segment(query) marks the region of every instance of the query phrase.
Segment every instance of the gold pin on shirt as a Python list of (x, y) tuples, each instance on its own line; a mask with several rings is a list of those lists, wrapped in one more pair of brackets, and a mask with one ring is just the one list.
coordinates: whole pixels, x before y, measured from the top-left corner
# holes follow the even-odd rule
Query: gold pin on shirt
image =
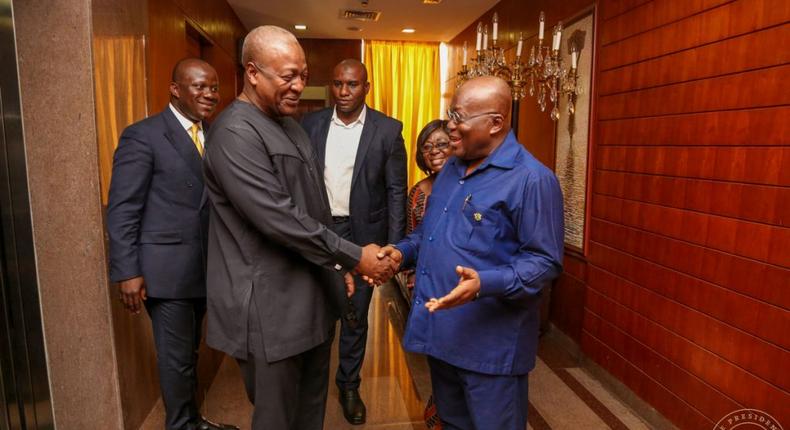
[(482, 214), (478, 212), (475, 212), (473, 215), (475, 221), (480, 222), (482, 219)]

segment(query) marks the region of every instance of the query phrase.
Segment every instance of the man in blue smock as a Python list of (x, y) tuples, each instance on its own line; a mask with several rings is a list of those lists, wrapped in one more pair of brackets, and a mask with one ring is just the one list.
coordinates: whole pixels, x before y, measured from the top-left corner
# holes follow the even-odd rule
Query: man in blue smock
[(543, 288), (559, 275), (562, 269), (563, 241), (563, 212), (561, 191), (555, 175), (520, 145), (509, 126), (511, 99), (509, 86), (499, 78), (484, 77), (470, 80), (457, 90), (448, 113), (450, 144), (454, 153), (435, 181), (423, 222), (417, 230), (396, 245), (383, 248), (379, 256), (388, 255), (405, 267), (416, 267), (416, 284), (404, 342), (406, 350), (427, 355), (431, 372), (433, 393), (444, 429), (505, 430), (525, 430), (527, 421), (528, 397), (528, 374), (535, 364), (538, 339), (540, 294)]

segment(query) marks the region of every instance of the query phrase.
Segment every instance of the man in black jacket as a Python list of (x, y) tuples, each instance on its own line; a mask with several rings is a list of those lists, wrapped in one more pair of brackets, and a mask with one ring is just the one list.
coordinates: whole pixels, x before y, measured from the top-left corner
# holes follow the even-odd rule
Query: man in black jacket
[[(306, 115), (302, 122), (317, 153), (328, 195), (333, 221), (332, 230), (344, 238), (358, 244), (375, 243), (381, 245), (398, 242), (404, 236), (407, 180), (406, 155), (402, 134), (402, 123), (366, 106), (364, 100), (370, 88), (365, 66), (359, 60), (345, 59), (334, 68), (331, 90), (334, 101), (333, 107)], [(340, 390), (340, 401), (346, 419), (353, 424), (364, 424), (367, 412), (358, 390), (361, 382), (360, 371), (364, 358), (368, 327), (367, 317), (373, 289), (365, 282), (357, 279), (350, 312), (354, 313), (353, 319), (342, 319), (339, 343), (339, 364), (335, 380)]]
[(130, 126), (122, 133), (114, 158), (107, 216), (107, 224), (110, 240), (110, 277), (113, 282), (118, 282), (122, 301), (129, 311), (139, 314), (144, 303), (152, 321), (162, 396), (166, 412), (166, 430), (181, 430), (235, 428), (211, 423), (200, 417), (195, 401), (197, 353), (206, 306), (205, 262), (208, 216), (201, 164), (204, 147), (205, 120), (213, 113), (219, 100), (217, 73), (212, 66), (200, 59), (185, 59), (175, 65), (170, 86), (170, 105), (162, 112)]
[[(218, 117), (211, 130), (205, 164), (205, 175), (211, 206), (208, 254), (208, 344), (237, 358), (241, 368), (248, 397), (254, 405), (252, 424), (254, 430), (320, 430), (323, 425), (328, 379), (329, 356), (339, 305), (346, 300), (342, 274), (352, 270), (380, 281), (392, 274), (391, 265), (377, 257), (378, 245), (361, 247), (343, 239), (326, 227), (332, 219), (316, 156), (304, 131), (291, 116), (297, 113), (298, 101), (306, 82), (307, 68), (303, 50), (292, 34), (279, 27), (263, 26), (250, 31), (241, 50), (244, 67), (244, 89), (237, 99)], [(348, 293), (353, 292), (353, 282), (349, 277)]]

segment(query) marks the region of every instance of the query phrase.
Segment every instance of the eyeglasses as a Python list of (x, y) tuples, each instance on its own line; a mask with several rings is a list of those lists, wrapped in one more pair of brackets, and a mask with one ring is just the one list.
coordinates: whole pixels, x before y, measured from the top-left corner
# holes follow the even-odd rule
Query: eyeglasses
[(445, 140), (441, 140), (437, 141), (427, 141), (422, 145), (421, 150), (422, 152), (427, 153), (431, 152), (435, 149), (441, 151), (449, 147), (449, 141)]
[(297, 79), (301, 79), (302, 82), (306, 87), (308, 79), (308, 74), (306, 70), (300, 74), (296, 73), (292, 73), (285, 76), (281, 76), (274, 73), (266, 70), (262, 68), (253, 61), (249, 62), (259, 71), (264, 74), (270, 77), (278, 79), (282, 82), (280, 86), (290, 86), (295, 84)]
[(461, 117), (459, 113), (454, 110), (448, 109), (447, 114), (449, 120), (454, 122), (457, 124), (461, 124), (475, 118), (480, 117), (487, 115), (496, 115), (500, 113), (494, 112), (492, 111), (478, 114), (469, 116), (465, 118)]

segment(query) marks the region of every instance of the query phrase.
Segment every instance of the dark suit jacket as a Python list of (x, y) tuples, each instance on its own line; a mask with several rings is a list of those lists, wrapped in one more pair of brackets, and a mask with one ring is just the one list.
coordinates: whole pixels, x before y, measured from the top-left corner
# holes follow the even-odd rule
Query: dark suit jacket
[(325, 188), (318, 171), (317, 159), (302, 128), (291, 118), (271, 119), (251, 104), (237, 100), (227, 107), (211, 126), (204, 163), (211, 213), (209, 233), (207, 295), (207, 344), (238, 358), (246, 359), (250, 349), (247, 330), (251, 297), (255, 298), (266, 357), (269, 362), (286, 358), (308, 350), (328, 340), (337, 318), (338, 297), (345, 301), (342, 277), (336, 268), (352, 269), (359, 263), (361, 248), (339, 237), (325, 226), (331, 219)]
[[(397, 242), (404, 236), (406, 219), (405, 215), (407, 182), (406, 152), (402, 135), (402, 123), (368, 107), (353, 170), (350, 201), (350, 214), (352, 229), (352, 241), (361, 245), (376, 243), (380, 245)], [(302, 125), (307, 132), (316, 151), (322, 170), (324, 165), (326, 142), (334, 108), (327, 108), (307, 115), (302, 119)]]
[(107, 225), (110, 241), (110, 281), (117, 282), (142, 275), (146, 281), (147, 295), (151, 297), (175, 299), (205, 297), (205, 257), (208, 217), (200, 156), (188, 134), (168, 107), (163, 111), (124, 129), (114, 156), (107, 215)]

